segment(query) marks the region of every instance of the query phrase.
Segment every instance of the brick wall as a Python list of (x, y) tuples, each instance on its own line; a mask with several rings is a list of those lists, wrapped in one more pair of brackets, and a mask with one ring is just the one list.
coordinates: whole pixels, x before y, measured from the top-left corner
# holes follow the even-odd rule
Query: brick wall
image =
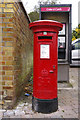
[(29, 24), (30, 22), (29, 18), (26, 13), (21, 2), (12, 2), (12, 0), (9, 1), (11, 2), (7, 2), (4, 0), (5, 1), (1, 4), (0, 2), (0, 99), (2, 99), (2, 101), (0, 101), (0, 108), (1, 106), (4, 108), (12, 108), (15, 103), (17, 99), (21, 94), (25, 85), (25, 84), (29, 78), (31, 74), (32, 66), (32, 41), (33, 37), (32, 36), (32, 32), (29, 28)]

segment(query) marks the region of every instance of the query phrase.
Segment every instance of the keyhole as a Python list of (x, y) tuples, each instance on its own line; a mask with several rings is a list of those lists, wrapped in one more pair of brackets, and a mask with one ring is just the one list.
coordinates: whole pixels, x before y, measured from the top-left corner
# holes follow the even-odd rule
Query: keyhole
[(53, 67), (55, 70), (55, 65)]

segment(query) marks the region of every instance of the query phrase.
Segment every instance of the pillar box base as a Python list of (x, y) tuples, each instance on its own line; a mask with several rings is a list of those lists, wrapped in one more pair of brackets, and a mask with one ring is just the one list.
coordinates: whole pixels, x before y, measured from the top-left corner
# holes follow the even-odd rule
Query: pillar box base
[(36, 112), (46, 113), (50, 113), (55, 112), (58, 110), (58, 98), (53, 99), (49, 100), (38, 99), (34, 97), (32, 97), (32, 110)]

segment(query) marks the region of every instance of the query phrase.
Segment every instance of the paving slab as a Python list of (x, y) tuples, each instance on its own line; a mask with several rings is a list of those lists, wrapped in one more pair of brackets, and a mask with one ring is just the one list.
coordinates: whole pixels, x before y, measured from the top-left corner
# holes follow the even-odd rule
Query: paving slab
[(58, 110), (55, 112), (48, 114), (44, 114), (32, 111), (32, 96), (30, 95), (29, 97), (25, 96), (25, 92), (21, 97), (21, 99), (19, 99), (17, 106), (12, 110), (0, 110), (0, 114), (4, 117), (2, 118), (15, 118), (13, 119), (18, 118), (47, 118), (45, 119), (50, 118), (76, 118), (74, 119), (78, 118), (78, 72), (77, 74), (78, 68), (73, 69), (71, 67), (69, 73), (70, 75), (70, 83), (59, 83), (58, 86)]

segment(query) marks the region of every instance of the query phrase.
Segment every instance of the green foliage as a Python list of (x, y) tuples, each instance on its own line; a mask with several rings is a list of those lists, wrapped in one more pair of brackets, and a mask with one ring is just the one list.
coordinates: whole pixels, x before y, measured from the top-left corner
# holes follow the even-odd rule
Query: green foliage
[(80, 28), (80, 23), (78, 26), (79, 30)]
[(33, 11), (28, 14), (29, 15), (32, 22), (38, 20), (39, 20), (39, 14), (40, 4), (44, 4), (42, 5), (49, 4), (56, 4), (57, 0), (46, 0), (45, 2), (40, 0), (38, 1), (38, 5), (35, 5)]
[(79, 23), (78, 27), (74, 28), (76, 29), (72, 31), (72, 41), (78, 38), (80, 38), (80, 25)]
[(34, 12), (30, 12), (29, 15), (32, 22), (38, 20), (39, 20), (39, 13), (36, 11), (32, 11)]

